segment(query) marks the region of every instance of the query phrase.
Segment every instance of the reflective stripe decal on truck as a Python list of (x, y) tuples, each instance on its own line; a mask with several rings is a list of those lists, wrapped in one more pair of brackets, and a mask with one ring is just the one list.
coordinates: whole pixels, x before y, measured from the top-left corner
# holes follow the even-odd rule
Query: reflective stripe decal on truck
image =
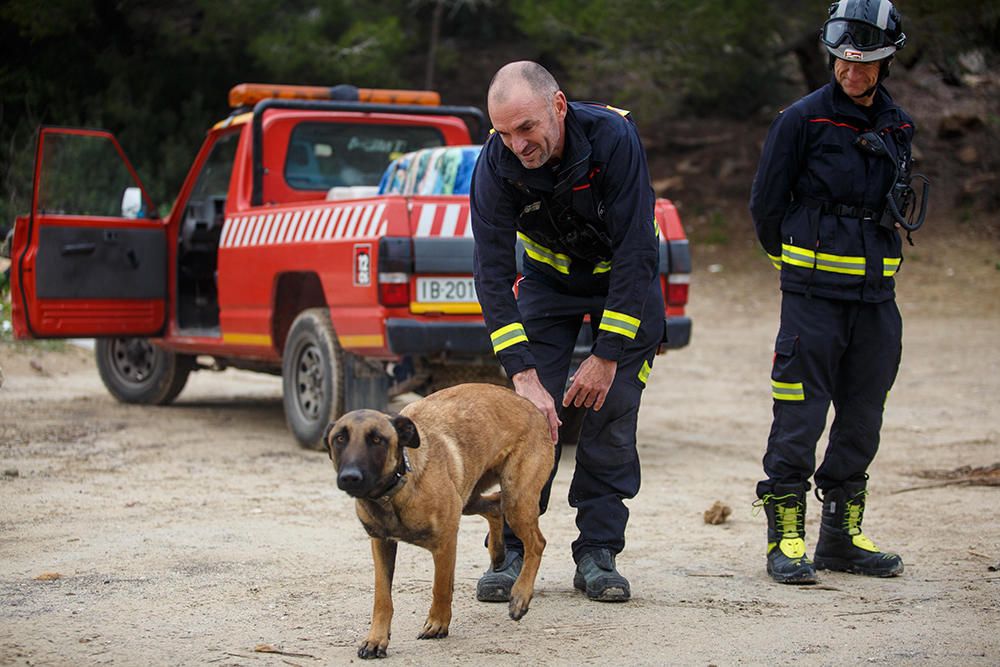
[[(386, 204), (352, 204), (278, 211), (226, 218), (220, 241), (220, 248), (252, 247), (278, 244), (379, 237), (386, 234), (387, 221), (383, 216)], [(473, 238), (468, 204), (419, 203), (414, 205), (412, 214), (417, 222), (414, 238)]]
[(227, 218), (220, 240), (220, 248), (251, 247), (289, 243), (310, 242), (383, 236), (386, 231), (387, 221), (383, 216), (386, 204), (376, 204), (335, 206), (279, 211)]
[[(384, 346), (384, 337), (380, 334), (360, 334), (356, 335), (342, 335), (338, 336), (341, 346), (346, 349), (361, 348), (379, 348)], [(272, 347), (271, 335), (266, 334), (244, 333), (224, 333), (222, 337), (225, 344), (262, 347)]]
[(426, 203), (414, 204), (413, 214), (418, 221), (414, 237), (418, 238), (435, 237), (457, 237), (472, 238), (472, 230), (469, 203), (452, 203), (446, 204)]
[(270, 347), (272, 343), (271, 335), (265, 334), (241, 333), (224, 333), (222, 337), (224, 343), (236, 345), (242, 345)]

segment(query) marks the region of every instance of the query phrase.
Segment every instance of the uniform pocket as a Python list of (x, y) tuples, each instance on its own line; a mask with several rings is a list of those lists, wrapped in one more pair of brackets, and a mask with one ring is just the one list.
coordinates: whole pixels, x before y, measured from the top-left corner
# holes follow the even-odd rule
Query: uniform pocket
[(835, 216), (819, 216), (818, 225), (818, 235), (817, 233), (818, 243), (817, 248), (822, 251), (836, 247), (838, 220)]
[[(636, 441), (637, 414), (638, 410), (636, 406), (619, 415), (601, 422), (596, 428), (589, 420), (601, 420), (601, 412), (587, 414), (584, 429), (577, 447), (576, 457), (585, 467), (601, 469), (616, 468), (632, 462), (637, 458)], [(607, 403), (602, 411), (608, 409)]]
[(772, 397), (778, 401), (803, 401), (805, 397), (798, 353), (798, 335), (779, 329), (775, 344), (771, 377)]

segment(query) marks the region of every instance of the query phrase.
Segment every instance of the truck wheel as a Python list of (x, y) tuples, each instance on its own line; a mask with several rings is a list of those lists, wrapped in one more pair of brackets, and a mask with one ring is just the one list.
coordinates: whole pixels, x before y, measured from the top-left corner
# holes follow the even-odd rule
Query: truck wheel
[(125, 403), (159, 405), (168, 404), (174, 400), (184, 387), (194, 366), (194, 358), (188, 355), (179, 355), (155, 345), (145, 338), (101, 338), (96, 340), (95, 353), (96, 361), (101, 378), (108, 391), (118, 400)]
[(287, 424), (298, 442), (304, 447), (317, 450), (325, 449), (321, 438), (327, 425), (343, 414), (344, 398), (344, 371), (342, 351), (330, 321), (328, 310), (314, 307), (300, 313), (291, 326), (284, 348), (282, 366), (284, 407)]

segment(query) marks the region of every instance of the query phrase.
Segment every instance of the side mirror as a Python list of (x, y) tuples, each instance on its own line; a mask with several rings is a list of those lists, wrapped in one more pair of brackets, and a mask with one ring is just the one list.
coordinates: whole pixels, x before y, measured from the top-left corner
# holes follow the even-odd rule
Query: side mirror
[(145, 217), (143, 209), (142, 193), (140, 187), (126, 187), (123, 193), (121, 205), (121, 217), (128, 219), (135, 219)]

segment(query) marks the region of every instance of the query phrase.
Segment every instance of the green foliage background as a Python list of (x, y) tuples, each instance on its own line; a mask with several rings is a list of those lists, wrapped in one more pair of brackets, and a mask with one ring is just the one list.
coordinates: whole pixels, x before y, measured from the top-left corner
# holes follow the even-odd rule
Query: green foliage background
[[(36, 127), (41, 124), (103, 127), (116, 134), (161, 210), (167, 210), (209, 125), (227, 115), (226, 95), (230, 87), (245, 80), (328, 85), (345, 82), (374, 87), (423, 87), (430, 76), (448, 103), (480, 104), (490, 75), (501, 63), (518, 58), (536, 59), (553, 69), (573, 99), (604, 99), (640, 112), (644, 128), (675, 117), (743, 116), (806, 91), (789, 52), (800, 39), (810, 43), (825, 17), (826, 3), (761, 0), (295, 0), (47, 0), (1, 0), (0, 15), (0, 234), (28, 207)], [(901, 60), (931, 59), (945, 76), (958, 77), (958, 55), (980, 48), (992, 64), (1000, 47), (1000, 0), (898, 0), (911, 41)]]

